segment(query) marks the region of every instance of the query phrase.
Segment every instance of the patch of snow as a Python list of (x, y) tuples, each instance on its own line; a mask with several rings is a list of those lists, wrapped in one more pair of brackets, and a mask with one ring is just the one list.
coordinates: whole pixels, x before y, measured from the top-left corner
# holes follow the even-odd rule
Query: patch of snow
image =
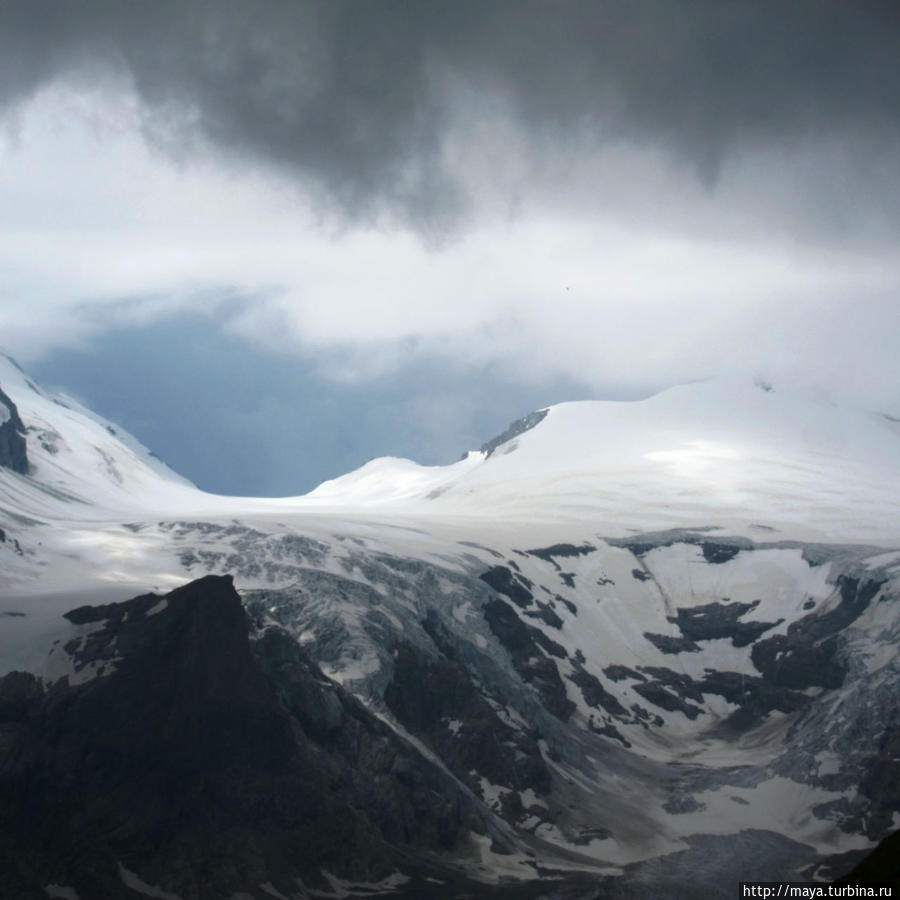
[(370, 652), (359, 658), (345, 656), (332, 663), (321, 663), (321, 669), (327, 677), (343, 686), (351, 685), (355, 682), (363, 681), (380, 671), (381, 663), (376, 653)]
[(470, 601), (467, 601), (459, 606), (455, 606), (453, 609), (453, 616), (456, 621), (463, 625), (467, 623), (468, 619), (475, 614), (474, 610)]
[(741, 707), (737, 704), (733, 703), (718, 695), (705, 693), (703, 695), (705, 711), (718, 718), (726, 718)]
[(395, 873), (378, 882), (357, 882), (341, 879), (324, 870), (321, 875), (328, 881), (331, 890), (327, 892), (317, 891), (306, 888), (310, 897), (332, 898), (332, 900), (346, 900), (353, 897), (370, 896), (375, 893), (396, 890), (410, 881), (409, 877), (400, 872)]
[(70, 887), (53, 884), (44, 885), (44, 890), (47, 895), (54, 900), (80, 900), (78, 893), (74, 888)]
[(512, 879), (534, 880), (533, 858), (520, 853), (497, 854), (492, 851), (493, 840), (487, 835), (481, 835), (470, 831), (470, 839), (472, 843), (480, 861), (479, 869), (475, 874), (481, 881), (494, 884)]
[(483, 776), (479, 776), (475, 770), (471, 770), (470, 775), (479, 778), (479, 784), (481, 789), (484, 802), (487, 806), (496, 812), (501, 809), (500, 794), (509, 793), (510, 789), (493, 783)]
[(571, 846), (571, 843), (554, 823), (543, 822), (534, 829), (535, 836), (554, 844), (567, 846)]
[(888, 639), (879, 643), (872, 642), (863, 650), (865, 663), (867, 671), (871, 675), (887, 667), (894, 667), (898, 662), (896, 645)]
[[(679, 814), (669, 814), (662, 811), (669, 829), (684, 837), (697, 833), (712, 834), (734, 834), (747, 828), (771, 829), (774, 821), (783, 823), (793, 839), (809, 844), (821, 852), (834, 852), (838, 846), (844, 851), (851, 849), (866, 849), (872, 844), (864, 835), (849, 835), (841, 831), (835, 822), (816, 818), (811, 811), (813, 806), (844, 797), (844, 793), (825, 790), (778, 776), (751, 787), (726, 785), (713, 791), (704, 791), (695, 795), (696, 799), (704, 807), (694, 812)], [(735, 803), (733, 796), (747, 802), (741, 804)]]
[(142, 880), (134, 873), (127, 869), (120, 863), (118, 863), (119, 874), (122, 882), (125, 886), (138, 893), (156, 900), (183, 900), (179, 896), (147, 883)]
[(81, 685), (90, 682), (96, 678), (111, 675), (117, 668), (117, 663), (121, 661), (121, 657), (116, 657), (112, 659), (89, 663), (77, 669), (74, 674), (69, 677), (69, 685), (74, 686)]
[[(68, 678), (68, 683), (73, 686), (87, 683), (98, 677), (112, 674), (121, 660), (119, 656), (89, 662), (82, 665), (78, 664), (75, 654), (83, 647), (90, 634), (103, 628), (104, 622), (94, 622), (80, 626), (70, 626), (69, 631), (71, 636), (67, 639), (59, 641), (52, 646), (46, 658), (41, 675), (43, 684), (49, 686), (64, 678)], [(76, 646), (70, 652), (68, 648), (75, 642)]]
[(157, 614), (168, 608), (168, 602), (166, 598), (162, 598), (152, 607), (146, 611), (145, 616), (149, 617)]
[(840, 757), (832, 753), (825, 752), (816, 756), (817, 770), (818, 777), (839, 773), (841, 769), (841, 761)]

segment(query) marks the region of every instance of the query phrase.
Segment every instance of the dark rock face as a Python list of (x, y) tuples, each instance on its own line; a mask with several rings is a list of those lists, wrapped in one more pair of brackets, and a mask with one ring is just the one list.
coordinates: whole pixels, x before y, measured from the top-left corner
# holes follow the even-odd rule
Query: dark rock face
[(701, 647), (688, 638), (645, 632), (643, 636), (658, 648), (662, 653), (674, 655), (687, 652), (695, 653), (701, 651)]
[(706, 562), (714, 564), (722, 564), (734, 558), (740, 551), (741, 547), (730, 544), (723, 544), (706, 541), (702, 541), (700, 545), (702, 553)]
[(511, 606), (498, 598), (485, 605), (484, 614), (490, 628), (509, 653), (514, 667), (524, 681), (530, 684), (537, 690), (546, 709), (563, 722), (575, 711), (575, 704), (570, 701), (556, 665), (547, 653), (556, 656), (565, 656), (565, 651), (561, 646), (550, 640), (537, 628), (524, 624)]
[(499, 435), (488, 441), (479, 448), (489, 458), (497, 448), (537, 426), (549, 414), (547, 409), (532, 412), (526, 416), (511, 423), (509, 427)]
[(585, 700), (588, 705), (598, 709), (602, 709), (614, 716), (627, 716), (627, 711), (614, 695), (605, 689), (598, 678), (584, 669), (583, 665), (575, 661), (573, 665), (575, 670), (568, 676), (571, 681), (579, 687)]
[(554, 558), (576, 557), (596, 552), (597, 548), (590, 544), (586, 543), (581, 546), (577, 546), (569, 544), (557, 544), (544, 548), (531, 549), (525, 552), (530, 555), (535, 556), (551, 563), (559, 571), (561, 568)]
[(209, 576), (162, 597), (149, 595), (124, 603), (74, 610), (67, 618), (93, 630), (68, 648), (76, 670), (105, 673), (72, 687), (65, 678), (46, 689), (30, 674), (14, 672), (0, 680), (0, 892), (6, 899), (40, 897), (44, 883), (72, 885), (82, 897), (122, 896), (119, 864), (184, 900), (222, 898), (267, 882), (296, 893), (297, 877), (309, 886), (323, 885), (321, 870), (377, 881), (398, 868), (399, 854), (452, 849), (469, 829), (486, 831), (482, 815), (453, 780), (408, 747), (341, 688), (327, 680), (292, 638), (275, 628), (265, 630), (251, 647), (245, 613), (229, 577)]
[(25, 434), (25, 428), (14, 402), (0, 389), (0, 465), (7, 467), (20, 474), (28, 474), (28, 464)]
[(888, 727), (873, 748), (875, 752), (869, 761), (867, 769), (860, 783), (860, 793), (871, 801), (867, 831), (870, 837), (880, 837), (882, 832), (894, 826), (894, 812), (900, 808), (900, 724), (895, 723)]
[(841, 633), (863, 613), (882, 587), (883, 581), (859, 579), (841, 575), (837, 582), (841, 599), (838, 606), (826, 613), (811, 613), (790, 624), (785, 635), (778, 635), (757, 642), (752, 648), (752, 662), (767, 680), (779, 687), (800, 690), (811, 687), (837, 688), (843, 684), (847, 671), (847, 662), (840, 657)]
[(664, 710), (682, 712), (690, 719), (695, 719), (702, 711), (699, 705), (703, 703), (702, 694), (689, 676), (677, 673), (662, 667), (642, 667), (642, 671), (652, 676), (652, 681), (640, 682), (634, 685), (634, 690), (650, 703)]
[(877, 847), (847, 874), (837, 881), (836, 886), (877, 884), (889, 885), (896, 890), (900, 889), (900, 832), (896, 832), (883, 839)]
[(532, 788), (540, 794), (548, 793), (551, 786), (550, 774), (541, 756), (536, 739), (528, 737), (506, 725), (476, 689), (467, 670), (454, 659), (427, 660), (422, 658), (410, 644), (402, 644), (396, 649), (394, 677), (385, 692), (385, 701), (397, 719), (428, 744), (461, 780), (470, 782), (473, 789), (480, 793), (477, 778), (473, 781), (470, 773), (476, 772), (495, 784), (517, 791)]
[(522, 609), (532, 605), (533, 599), (530, 589), (530, 582), (518, 573), (513, 573), (509, 568), (502, 566), (494, 566), (479, 577), (497, 592), (506, 596)]
[(526, 616), (539, 619), (549, 626), (558, 630), (562, 628), (563, 622), (559, 615), (555, 612), (550, 604), (544, 603), (536, 600), (538, 607), (537, 611), (525, 612)]
[(761, 677), (746, 675), (734, 672), (707, 670), (699, 684), (703, 692), (720, 696), (739, 707), (724, 722), (726, 728), (738, 731), (752, 727), (773, 710), (789, 713), (799, 710), (810, 703), (812, 699), (800, 692), (772, 685)]
[(669, 621), (677, 625), (683, 636), (691, 642), (712, 640), (722, 638), (730, 638), (734, 647), (746, 646), (759, 638), (762, 634), (781, 623), (783, 619), (772, 622), (739, 622), (741, 618), (759, 605), (759, 600), (751, 603), (723, 603), (713, 602), (697, 606), (677, 609), (676, 617), (669, 617)]
[(633, 679), (636, 681), (644, 681), (647, 679), (642, 674), (628, 667), (618, 664), (614, 664), (604, 668), (603, 672), (607, 677), (616, 682), (628, 679)]
[(771, 684), (765, 678), (733, 672), (707, 669), (700, 680), (664, 667), (643, 666), (640, 673), (621, 667), (608, 667), (603, 673), (616, 680), (628, 678), (635, 678), (634, 690), (650, 703), (666, 711), (680, 711), (693, 720), (701, 713), (704, 693), (718, 695), (739, 707), (722, 723), (725, 729), (733, 732), (745, 730), (756, 724), (772, 710), (788, 713), (800, 710), (811, 702), (811, 698), (800, 692)]
[(397, 740), (392, 731), (372, 716), (358, 701), (335, 684), (328, 682), (291, 636), (278, 629), (267, 629), (254, 646), (254, 655), (281, 702), (305, 736), (315, 756), (304, 763), (315, 766), (314, 758), (325, 775), (332, 804), (324, 822), (318, 823), (326, 846), (336, 837), (329, 826), (332, 814), (352, 820), (357, 809), (363, 826), (353, 840), (363, 839), (363, 844), (345, 847), (343, 865), (353, 870), (358, 852), (374, 854), (368, 866), (381, 855), (387, 860), (391, 855), (381, 843), (418, 849), (444, 851), (454, 849), (467, 828), (483, 832), (486, 825), (456, 783)]

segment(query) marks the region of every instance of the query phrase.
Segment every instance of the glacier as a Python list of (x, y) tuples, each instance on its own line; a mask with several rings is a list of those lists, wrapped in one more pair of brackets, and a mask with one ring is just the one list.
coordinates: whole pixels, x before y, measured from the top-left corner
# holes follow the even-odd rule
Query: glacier
[[(815, 392), (729, 377), (682, 385), (641, 402), (567, 402), (541, 411), (450, 466), (426, 467), (395, 458), (377, 459), (298, 498), (229, 498), (203, 492), (171, 470), (126, 432), (67, 397), (47, 394), (6, 357), (0, 357), (0, 387), (15, 404), (27, 439), (28, 472), (0, 466), (0, 734), (6, 693), (23, 692), (17, 725), (63, 701), (87, 703), (92, 691), (108, 694), (143, 658), (145, 642), (201, 627), (181, 610), (189, 585), (204, 584), (214, 597), (199, 599), (208, 617), (219, 602), (236, 624), (226, 639), (263, 680), (244, 710), (279, 701), (307, 755), (328, 760), (329, 779), (352, 765), (343, 729), (352, 727), (359, 748), (391, 747), (388, 769), (367, 748), (361, 770), (386, 793), (375, 796), (345, 773), (348, 809), (364, 809), (358, 863), (333, 850), (330, 864), (236, 861), (228, 889), (236, 896), (526, 896), (732, 896), (740, 880), (827, 879), (843, 874), (900, 823), (900, 604), (900, 422)], [(198, 879), (199, 857), (167, 857), (172, 848), (104, 862), (112, 883), (153, 885), (157, 896), (220, 897)], [(77, 894), (84, 871), (75, 864), (44, 883)], [(431, 782), (440, 800), (418, 820), (407, 804)], [(380, 813), (387, 799), (417, 823), (396, 830)], [(375, 833), (391, 847), (389, 872), (371, 849)]]

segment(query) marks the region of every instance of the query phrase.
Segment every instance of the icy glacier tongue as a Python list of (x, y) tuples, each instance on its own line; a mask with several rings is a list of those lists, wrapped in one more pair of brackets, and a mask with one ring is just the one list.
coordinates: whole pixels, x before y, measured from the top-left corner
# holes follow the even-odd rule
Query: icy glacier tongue
[[(301, 497), (274, 500), (209, 496), (176, 476), (130, 436), (66, 398), (51, 397), (0, 357), (0, 387), (15, 404), (27, 433), (28, 474), (0, 466), (0, 672), (26, 670), (47, 696), (69, 697), (122, 676), (130, 664), (99, 613), (65, 618), (71, 609), (167, 590), (211, 573), (231, 575), (242, 595), (258, 667), (306, 734), (333, 701), (312, 713), (292, 687), (285, 647), (297, 646), (321, 690), (356, 699), (393, 742), (416, 760), (401, 766), (436, 767), (464, 800), (471, 832), (412, 849), (410, 834), (380, 833), (401, 857), (427, 853), (436, 866), (482, 882), (484, 895), (508, 882), (532, 897), (547, 878), (569, 896), (594, 896), (599, 882), (609, 896), (732, 896), (740, 879), (822, 877), (849, 870), (862, 853), (900, 822), (900, 604), (900, 424), (805, 392), (728, 379), (681, 386), (639, 403), (571, 402), (537, 413), (450, 467), (423, 467), (406, 460), (378, 459)], [(126, 871), (175, 895), (190, 873), (144, 868), (138, 851)], [(333, 895), (352, 891), (350, 869), (322, 874)], [(396, 889), (416, 874), (400, 869), (395, 881), (362, 892)], [(262, 897), (259, 886), (236, 874), (242, 892)], [(166, 608), (145, 602), (139, 615), (166, 615)], [(349, 763), (339, 752), (328, 764), (336, 773)], [(283, 892), (285, 868), (271, 868)]]

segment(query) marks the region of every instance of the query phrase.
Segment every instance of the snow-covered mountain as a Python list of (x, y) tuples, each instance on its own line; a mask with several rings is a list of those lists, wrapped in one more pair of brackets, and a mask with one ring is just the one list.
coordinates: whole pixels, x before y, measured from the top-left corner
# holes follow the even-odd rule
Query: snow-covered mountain
[[(685, 385), (641, 402), (572, 402), (537, 412), (450, 467), (423, 467), (402, 459), (380, 459), (295, 499), (227, 498), (206, 494), (177, 476), (128, 434), (68, 399), (47, 395), (6, 358), (0, 358), (0, 438), (23, 432), (28, 467), (0, 466), (0, 672), (29, 672), (0, 680), (0, 731), (5, 707), (37, 722), (65, 703), (157, 703), (123, 691), (158, 635), (196, 635), (185, 656), (210, 654), (189, 595), (209, 617), (219, 607), (236, 623), (229, 585), (208, 578), (185, 595), (182, 585), (206, 575), (231, 575), (246, 609), (252, 664), (215, 676), (230, 686), (265, 676), (240, 702), (289, 717), (304, 766), (313, 758), (359, 819), (357, 864), (334, 846), (286, 863), (283, 850), (234, 857), (213, 892), (200, 875), (209, 848), (176, 854), (170, 844), (103, 843), (111, 876), (124, 890), (179, 897), (266, 896), (434, 895), (573, 896), (733, 895), (739, 880), (807, 879), (843, 872), (900, 822), (900, 422), (810, 393), (730, 378)], [(73, 863), (56, 874), (58, 888), (78, 892), (84, 871)], [(236, 658), (247, 636), (227, 632)], [(333, 827), (309, 813), (322, 835)]]

